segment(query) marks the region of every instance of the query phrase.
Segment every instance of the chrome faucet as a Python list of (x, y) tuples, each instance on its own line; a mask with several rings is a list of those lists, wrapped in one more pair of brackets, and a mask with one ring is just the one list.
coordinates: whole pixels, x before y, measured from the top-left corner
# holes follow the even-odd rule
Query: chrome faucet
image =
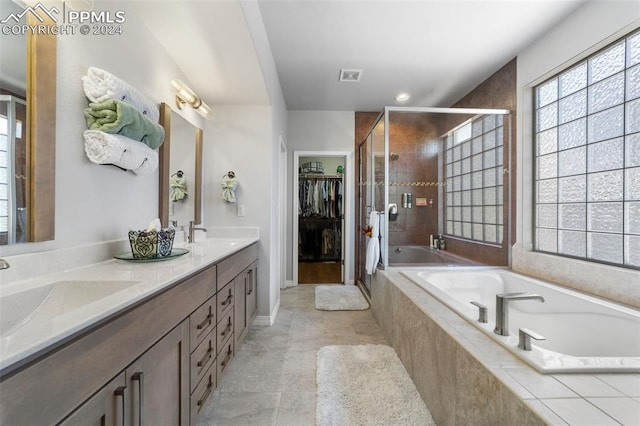
[(10, 265), (6, 260), (2, 259), (0, 259), (0, 270), (8, 269), (10, 266)]
[(190, 221), (189, 224), (188, 239), (188, 243), (193, 243), (194, 241), (194, 231), (199, 230), (206, 232), (207, 232), (207, 229), (202, 227), (195, 227), (195, 225), (196, 225), (194, 221)]
[(512, 293), (496, 294), (496, 317), (494, 333), (505, 336), (509, 336), (508, 327), (508, 301), (519, 300), (536, 300), (540, 302), (546, 301), (543, 297), (537, 294), (525, 292), (520, 292), (516, 293)]

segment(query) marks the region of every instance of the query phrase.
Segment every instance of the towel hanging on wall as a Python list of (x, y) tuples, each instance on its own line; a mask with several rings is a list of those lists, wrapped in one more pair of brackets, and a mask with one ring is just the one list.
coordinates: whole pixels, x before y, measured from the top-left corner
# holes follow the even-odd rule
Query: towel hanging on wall
[(158, 123), (159, 117), (159, 110), (156, 104), (152, 102), (134, 87), (112, 74), (106, 71), (96, 67), (89, 67), (86, 75), (81, 78), (86, 97), (92, 102), (103, 102), (110, 99), (116, 99), (127, 103), (133, 106), (150, 120)]
[(236, 203), (236, 195), (235, 193), (238, 182), (235, 173), (232, 171), (230, 171), (222, 177), (221, 184), (222, 191), (221, 196), (224, 201), (231, 203)]
[(132, 106), (124, 102), (116, 100), (109, 100), (99, 103), (90, 103), (88, 108), (85, 109), (85, 115), (87, 126), (90, 130), (99, 130), (107, 133), (118, 134), (144, 143), (153, 149), (159, 147), (164, 141), (164, 128), (158, 124), (147, 118)]
[(188, 195), (187, 188), (187, 182), (185, 177), (183, 171), (180, 170), (170, 176), (170, 201), (175, 202), (180, 201), (186, 199)]
[(86, 130), (83, 135), (85, 140), (85, 152), (90, 161), (97, 164), (107, 164), (116, 166), (126, 170), (130, 170), (139, 175), (148, 174), (156, 170), (158, 166), (158, 153), (142, 143), (117, 134), (110, 134), (95, 130)]

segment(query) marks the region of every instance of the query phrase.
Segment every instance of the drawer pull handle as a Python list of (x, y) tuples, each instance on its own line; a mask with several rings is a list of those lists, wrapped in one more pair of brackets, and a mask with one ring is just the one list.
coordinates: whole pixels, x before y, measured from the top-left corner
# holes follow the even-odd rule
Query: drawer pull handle
[[(114, 392), (116, 398), (121, 398), (121, 402), (120, 406), (121, 412), (121, 417), (120, 419), (116, 413), (116, 420), (120, 420), (118, 423), (119, 426), (124, 426), (126, 417), (126, 386), (121, 386), (116, 388)], [(115, 406), (118, 406), (117, 402)]]
[(230, 319), (229, 318), (229, 322), (226, 328), (221, 332), (221, 336), (224, 337), (227, 333), (231, 331), (232, 327), (232, 324)]
[(223, 361), (221, 363), (221, 367), (224, 368), (231, 358), (232, 354), (232, 351), (230, 346), (227, 355)]
[(221, 304), (221, 306), (225, 306), (230, 303), (231, 303), (233, 297), (230, 293), (229, 295)]
[(133, 381), (138, 381), (138, 407), (137, 405), (138, 413), (138, 426), (144, 425), (144, 416), (143, 412), (144, 408), (143, 393), (143, 372), (137, 372), (132, 374), (131, 379)]
[(212, 349), (211, 341), (209, 341), (209, 348), (201, 360), (197, 362), (197, 366), (201, 368), (204, 364), (210, 360), (213, 352), (213, 347)]
[(213, 317), (212, 313), (210, 312), (205, 319), (201, 323), (197, 325), (197, 329), (200, 330), (206, 327), (211, 324), (211, 321)]
[(207, 399), (209, 396), (211, 392), (213, 387), (213, 383), (211, 379), (211, 376), (209, 376), (209, 382), (205, 391), (202, 396), (197, 402), (197, 406), (201, 407)]

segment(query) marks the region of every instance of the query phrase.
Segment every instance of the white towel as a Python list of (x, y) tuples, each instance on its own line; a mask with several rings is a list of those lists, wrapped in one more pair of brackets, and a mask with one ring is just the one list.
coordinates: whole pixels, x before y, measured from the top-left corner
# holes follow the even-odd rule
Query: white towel
[(95, 130), (87, 130), (84, 132), (85, 146), (85, 152), (90, 161), (97, 164), (112, 164), (127, 170), (130, 170), (139, 175), (148, 174), (156, 170), (158, 166), (158, 154), (144, 143), (116, 134), (110, 134)]
[(135, 88), (126, 82), (106, 71), (95, 67), (88, 67), (87, 75), (82, 77), (83, 86), (86, 97), (93, 102), (103, 102), (110, 99), (115, 99), (129, 104), (133, 106), (149, 119), (155, 122), (159, 121), (159, 110), (156, 104), (147, 98)]
[(376, 211), (372, 211), (369, 216), (368, 224), (372, 227), (371, 237), (368, 238), (367, 244), (365, 264), (366, 270), (369, 275), (373, 274), (375, 271), (380, 257), (379, 236), (379, 213)]

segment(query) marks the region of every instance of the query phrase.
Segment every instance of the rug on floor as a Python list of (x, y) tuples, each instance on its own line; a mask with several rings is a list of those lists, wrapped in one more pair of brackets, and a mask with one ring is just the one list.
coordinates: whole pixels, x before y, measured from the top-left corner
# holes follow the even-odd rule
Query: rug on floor
[(320, 285), (315, 288), (315, 306), (317, 310), (335, 311), (346, 310), (365, 310), (369, 308), (369, 305), (358, 287), (353, 285)]
[(352, 346), (324, 346), (317, 353), (317, 394), (316, 417), (317, 426), (362, 425), (406, 425), (435, 426), (435, 422), (407, 372), (393, 349), (385, 345), (356, 345)]

